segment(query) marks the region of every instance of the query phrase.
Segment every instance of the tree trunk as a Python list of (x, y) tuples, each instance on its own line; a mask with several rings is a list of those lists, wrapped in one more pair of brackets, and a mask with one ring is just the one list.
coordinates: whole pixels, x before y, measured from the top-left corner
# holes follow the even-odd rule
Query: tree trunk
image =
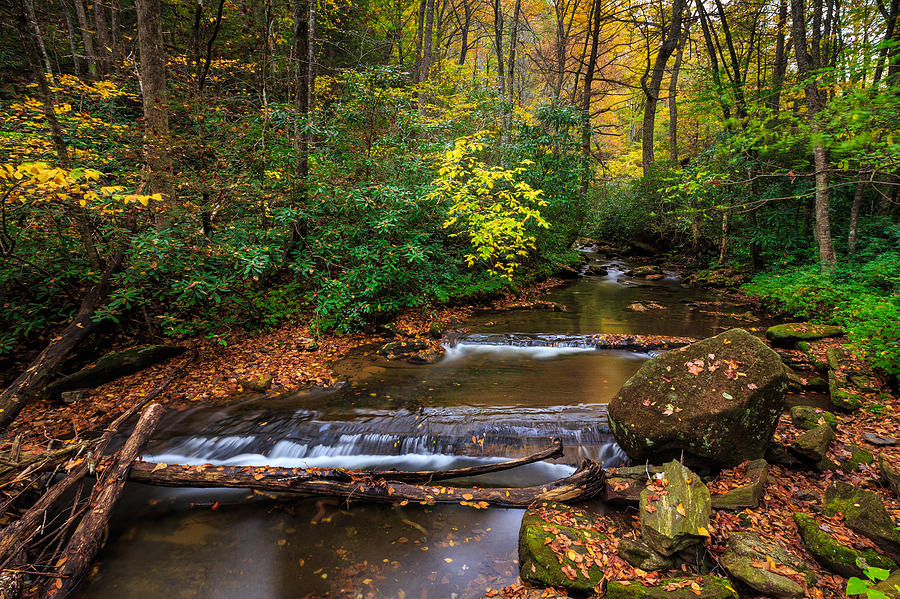
[(109, 60), (110, 52), (109, 31), (105, 4), (99, 0), (94, 0), (93, 6), (94, 10), (94, 19), (97, 37), (97, 41), (98, 69), (101, 75), (106, 76), (109, 72)]
[(684, 10), (685, 0), (673, 0), (672, 7), (672, 19), (667, 33), (662, 26), (663, 41), (655, 59), (648, 86), (646, 74), (640, 82), (646, 98), (642, 126), (642, 161), (644, 176), (648, 175), (655, 158), (654, 153), (654, 133), (657, 102), (666, 64), (675, 48), (681, 33), (682, 14)]
[(105, 527), (113, 509), (122, 493), (131, 465), (138, 456), (141, 450), (156, 428), (165, 411), (161, 404), (151, 404), (144, 409), (132, 433), (122, 448), (116, 455), (113, 462), (98, 478), (92, 492), (85, 516), (68, 542), (64, 554), (65, 562), (57, 568), (58, 577), (55, 585), (51, 584), (47, 597), (52, 598), (66, 597), (72, 594), (89, 570), (91, 564), (101, 547)]
[(503, 36), (504, 20), (502, 0), (493, 0), (494, 24), (494, 39), (495, 51), (497, 59), (497, 73), (498, 85), (501, 97), (506, 97), (506, 78), (504, 68)]
[[(820, 137), (819, 113), (824, 107), (824, 101), (813, 75), (820, 67), (815, 58), (821, 54), (815, 47), (812, 52), (808, 50), (804, 4), (804, 0), (791, 0), (792, 25), (799, 80), (804, 83), (807, 114), (811, 129), (815, 172), (815, 232), (818, 245), (820, 262), (823, 268), (830, 270), (834, 265), (836, 260), (830, 228), (830, 196), (827, 151)], [(812, 0), (818, 3), (813, 13), (821, 15), (821, 0)], [(817, 41), (820, 36), (814, 31), (813, 40)]]
[(309, 0), (295, 0), (294, 11), (294, 45), (295, 71), (295, 105), (296, 113), (294, 133), (295, 167), (295, 183), (300, 197), (305, 197), (308, 177), (308, 164), (309, 146), (307, 133), (309, 106), (309, 39)]
[(417, 15), (416, 57), (413, 72), (414, 83), (418, 83), (420, 79), (422, 64), (422, 56), (423, 36), (425, 15), (427, 0), (420, 0)]
[(358, 501), (397, 503), (413, 501), (428, 505), (438, 503), (483, 502), (493, 506), (523, 508), (538, 500), (573, 502), (583, 501), (596, 496), (604, 490), (604, 472), (596, 462), (584, 460), (574, 475), (541, 485), (517, 488), (467, 488), (426, 485), (414, 485), (382, 478), (373, 478), (362, 473), (332, 471), (324, 474), (307, 472), (302, 469), (291, 469), (260, 467), (217, 467), (166, 465), (137, 461), (130, 471), (129, 480), (159, 486), (205, 488), (246, 488), (303, 495), (336, 496)]
[(136, 4), (140, 58), (140, 75), (144, 120), (143, 150), (145, 166), (142, 172), (143, 183), (150, 192), (163, 194), (167, 202), (174, 202), (174, 188), (171, 181), (172, 167), (168, 153), (169, 131), (165, 65), (165, 51), (163, 43), (160, 7), (160, 0), (136, 0)]
[(51, 67), (50, 59), (46, 49), (41, 29), (35, 13), (33, 0), (23, 0), (26, 8), (28, 21), (34, 35), (34, 39), (38, 47), (40, 56), (42, 60), (43, 68), (45, 73), (52, 78), (53, 69)]
[(75, 40), (75, 29), (67, 6), (63, 0), (61, 4), (67, 28), (68, 38), (70, 49), (72, 55), (73, 65), (76, 74), (83, 77), (86, 74), (82, 71), (82, 67)]
[(677, 86), (678, 78), (683, 59), (684, 46), (688, 40), (690, 17), (688, 14), (688, 19), (685, 25), (684, 34), (679, 40), (676, 52), (676, 57), (670, 77), (668, 102), (669, 112), (669, 117), (670, 159), (673, 165), (678, 165), (678, 122), (677, 97)]
[(119, 4), (119, 0), (111, 0), (110, 8), (111, 12), (111, 27), (110, 44), (111, 48), (110, 59), (110, 72), (115, 73), (118, 69), (122, 56), (121, 30), (120, 17), (121, 9)]
[(848, 256), (854, 256), (857, 246), (858, 224), (858, 219), (865, 186), (865, 182), (863, 178), (863, 173), (859, 172), (859, 180), (856, 186), (850, 213), (848, 237)]
[(472, 9), (469, 0), (462, 0), (464, 11), (464, 20), (461, 26), (461, 44), (458, 62), (459, 66), (465, 64), (469, 44), (468, 39), (472, 16)]
[(583, 165), (584, 170), (582, 175), (581, 190), (582, 198), (587, 195), (591, 177), (591, 140), (593, 130), (591, 120), (592, 115), (591, 108), (593, 92), (592, 88), (596, 66), (598, 52), (601, 17), (602, 0), (593, 0), (589, 23), (590, 49), (587, 59), (587, 67), (584, 79), (584, 84), (582, 98), (582, 134), (581, 145)]
[(785, 46), (787, 19), (787, 0), (780, 0), (777, 27), (778, 31), (777, 35), (772, 80), (772, 90), (768, 105), (771, 110), (777, 113), (780, 108), (780, 99), (787, 66)]
[[(92, 34), (89, 27), (85, 10), (83, 0), (73, 0), (73, 2), (80, 27), (80, 32), (82, 39), (83, 46), (85, 50), (85, 56), (88, 62), (88, 70), (89, 77), (96, 77), (97, 73), (97, 60), (94, 50)], [(142, 0), (136, 0), (137, 3)]]
[(315, 88), (317, 68), (316, 55), (316, 43), (315, 39), (316, 29), (316, 22), (317, 0), (309, 0), (308, 42), (308, 49), (307, 53), (308, 63), (307, 86), (308, 97), (307, 102), (307, 111), (310, 112), (314, 110), (315, 106)]
[(724, 95), (724, 90), (722, 85), (721, 76), (715, 43), (712, 34), (708, 16), (702, 0), (696, 0), (698, 19), (701, 25), (708, 56), (710, 60), (710, 66), (713, 82), (716, 87), (717, 95), (720, 96), (720, 105), (722, 109), (724, 119), (727, 121), (730, 117), (730, 107), (728, 102)]
[(422, 53), (421, 70), (419, 80), (421, 82), (428, 81), (432, 65), (433, 53), (433, 33), (434, 11), (434, 0), (426, 0), (423, 34)]
[(511, 24), (509, 53), (508, 64), (508, 82), (507, 86), (508, 100), (512, 105), (515, 101), (516, 96), (514, 85), (515, 81), (514, 76), (516, 65), (516, 56), (518, 40), (518, 28), (521, 6), (521, 0), (516, 0), (513, 15), (513, 19)]
[(5, 430), (12, 422), (24, 406), (35, 397), (56, 373), (74, 348), (87, 338), (96, 325), (93, 315), (107, 294), (110, 277), (120, 264), (122, 258), (121, 253), (108, 265), (99, 283), (90, 289), (85, 296), (75, 317), (60, 335), (54, 338), (28, 367), (0, 396), (0, 431)]

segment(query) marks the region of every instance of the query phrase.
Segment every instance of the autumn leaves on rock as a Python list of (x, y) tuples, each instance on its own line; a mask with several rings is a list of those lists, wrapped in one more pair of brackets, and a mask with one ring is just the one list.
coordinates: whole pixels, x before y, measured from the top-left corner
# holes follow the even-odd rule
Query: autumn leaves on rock
[(686, 461), (699, 463), (706, 467), (735, 465), (746, 460), (762, 457), (783, 409), (787, 380), (784, 367), (778, 355), (757, 338), (742, 329), (733, 329), (719, 335), (661, 355), (646, 362), (638, 372), (628, 380), (609, 405), (609, 422), (616, 440), (631, 458), (638, 461), (678, 458), (683, 454)]

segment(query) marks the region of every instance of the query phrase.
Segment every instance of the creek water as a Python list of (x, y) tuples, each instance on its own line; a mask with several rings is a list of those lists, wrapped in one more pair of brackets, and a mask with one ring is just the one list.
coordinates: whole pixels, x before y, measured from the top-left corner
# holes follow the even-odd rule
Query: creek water
[[(623, 275), (626, 265), (589, 253), (589, 258), (607, 266), (609, 275), (588, 277), (548, 293), (546, 299), (567, 305), (567, 312), (514, 311), (482, 314), (467, 322), (468, 333), (449, 340), (445, 359), (429, 367), (359, 355), (342, 370), (350, 372), (347, 383), (338, 389), (291, 393), (275, 399), (253, 399), (222, 408), (197, 408), (168, 416), (144, 458), (168, 463), (309, 466), (417, 470), (459, 467), (523, 455), (546, 446), (549, 439), (560, 436), (567, 450), (564, 458), (478, 478), (477, 485), (519, 486), (537, 484), (571, 474), (580, 458), (592, 458), (612, 467), (626, 459), (607, 429), (605, 405), (650, 354), (596, 349), (589, 333), (628, 333), (705, 337), (735, 326), (759, 327), (746, 307), (707, 292), (683, 287), (674, 275), (652, 284)], [(358, 505), (335, 499), (305, 499), (284, 503), (240, 490), (162, 489), (129, 484), (114, 516), (96, 575), (79, 591), (82, 598), (221, 598), (376, 597), (466, 599), (514, 582), (518, 575), (516, 548), (521, 511), (453, 506), (406, 506)], [(627, 308), (632, 302), (659, 303), (666, 308), (637, 313)]]

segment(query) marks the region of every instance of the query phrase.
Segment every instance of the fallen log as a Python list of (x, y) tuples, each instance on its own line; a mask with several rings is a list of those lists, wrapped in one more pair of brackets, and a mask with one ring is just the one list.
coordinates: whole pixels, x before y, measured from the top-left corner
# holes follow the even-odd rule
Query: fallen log
[[(264, 491), (306, 495), (343, 497), (348, 500), (395, 503), (416, 502), (429, 505), (437, 503), (467, 503), (509, 507), (524, 508), (536, 500), (549, 500), (561, 502), (583, 501), (599, 495), (604, 489), (604, 470), (593, 460), (584, 460), (576, 471), (570, 476), (541, 485), (505, 488), (451, 487), (431, 485), (417, 485), (345, 471), (287, 468), (170, 465), (162, 463), (140, 462), (133, 463), (129, 476), (130, 481), (160, 486), (206, 488), (244, 488)], [(349, 475), (352, 480), (341, 480)]]
[(25, 452), (17, 456), (15, 451), (0, 454), (0, 487), (26, 480), (31, 475), (52, 470), (60, 466), (72, 457), (76, 456), (89, 449), (94, 441), (82, 440), (70, 444), (60, 449), (38, 453)]
[(103, 471), (92, 490), (88, 508), (80, 524), (69, 540), (63, 555), (57, 563), (57, 572), (58, 576), (48, 590), (47, 596), (53, 598), (65, 597), (72, 593), (86, 574), (94, 558), (101, 547), (103, 532), (113, 509), (124, 487), (131, 464), (138, 456), (142, 448), (156, 428), (165, 410), (160, 404), (151, 404), (142, 411), (141, 416), (132, 433), (120, 451), (115, 455), (113, 463)]

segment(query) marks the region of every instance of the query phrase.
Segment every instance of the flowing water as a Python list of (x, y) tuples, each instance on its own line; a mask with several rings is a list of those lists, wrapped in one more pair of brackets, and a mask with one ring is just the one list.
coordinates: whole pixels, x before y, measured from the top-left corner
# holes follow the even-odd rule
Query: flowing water
[[(467, 323), (468, 333), (450, 340), (444, 360), (428, 367), (357, 355), (348, 382), (339, 389), (286, 394), (280, 398), (251, 400), (223, 408), (198, 408), (168, 416), (144, 459), (170, 463), (308, 466), (418, 470), (466, 466), (520, 456), (546, 446), (550, 438), (560, 437), (567, 449), (564, 458), (478, 478), (478, 485), (519, 486), (537, 484), (571, 474), (580, 458), (592, 458), (612, 467), (626, 459), (607, 431), (605, 405), (650, 354), (598, 349), (590, 333), (628, 333), (704, 337), (735, 326), (757, 326), (747, 309), (712, 294), (682, 287), (674, 276), (651, 284), (624, 276), (621, 262), (608, 263), (608, 276), (588, 277), (549, 293), (546, 298), (567, 305), (568, 312), (517, 311), (482, 314)], [(459, 506), (408, 506), (357, 505), (334, 499), (304, 499), (284, 504), (239, 490), (172, 490), (129, 485), (116, 513), (97, 575), (81, 589), (81, 598), (266, 598), (329, 597), (479, 598), (487, 588), (510, 584), (517, 579), (516, 546), (521, 510), (480, 510)], [(634, 313), (627, 305), (650, 300), (666, 308)]]

